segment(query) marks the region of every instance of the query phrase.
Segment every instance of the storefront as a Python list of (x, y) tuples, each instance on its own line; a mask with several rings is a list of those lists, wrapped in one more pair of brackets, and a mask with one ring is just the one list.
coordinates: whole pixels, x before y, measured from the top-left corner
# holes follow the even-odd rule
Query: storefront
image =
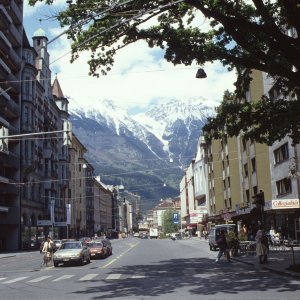
[(268, 230), (273, 228), (280, 233), (281, 237), (284, 239), (300, 240), (300, 212), (299, 199), (277, 199), (266, 202), (265, 207), (265, 220), (266, 218), (265, 227)]

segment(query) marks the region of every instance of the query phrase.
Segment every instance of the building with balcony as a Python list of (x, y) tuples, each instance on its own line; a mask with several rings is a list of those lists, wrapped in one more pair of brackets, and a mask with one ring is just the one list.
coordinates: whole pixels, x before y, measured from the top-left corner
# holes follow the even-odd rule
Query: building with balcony
[[(1, 0), (0, 3), (0, 131), (1, 136), (15, 135), (20, 133), (21, 95), (21, 79), (22, 57), (23, 31), (23, 17), (22, 13), (23, 9), (23, 1), (19, 0)], [(18, 184), (20, 181), (20, 143), (19, 139), (1, 139), (0, 144), (0, 250), (15, 250), (19, 248), (20, 244), (20, 185)]]

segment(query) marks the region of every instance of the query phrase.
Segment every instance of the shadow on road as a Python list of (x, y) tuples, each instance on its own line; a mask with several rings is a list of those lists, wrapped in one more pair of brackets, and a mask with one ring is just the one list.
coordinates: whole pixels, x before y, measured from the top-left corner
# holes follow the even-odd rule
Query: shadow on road
[[(101, 282), (100, 286), (89, 287), (81, 291), (73, 292), (76, 294), (90, 295), (92, 299), (112, 298), (149, 297), (157, 297), (171, 294), (176, 290), (184, 287), (190, 289), (189, 294), (202, 296), (209, 295), (214, 295), (219, 293), (226, 294), (236, 294), (249, 291), (254, 292), (265, 291), (271, 289), (275, 289), (280, 292), (296, 291), (300, 289), (300, 284), (295, 283), (294, 279), (285, 277), (284, 280), (275, 280), (269, 271), (259, 270), (252, 270), (244, 266), (241, 268), (234, 263), (232, 264), (222, 260), (218, 263), (211, 259), (203, 258), (191, 258), (189, 259), (174, 259), (166, 261), (162, 261), (158, 264), (129, 266), (120, 268), (115, 268), (111, 270), (110, 274), (124, 274), (122, 279), (93, 281), (95, 284)], [(131, 278), (132, 275), (139, 275), (140, 273), (146, 276), (142, 278)]]

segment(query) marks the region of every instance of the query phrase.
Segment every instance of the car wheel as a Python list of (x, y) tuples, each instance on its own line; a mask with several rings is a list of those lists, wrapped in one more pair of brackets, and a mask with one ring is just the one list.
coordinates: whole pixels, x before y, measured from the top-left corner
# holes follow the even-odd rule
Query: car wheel
[(214, 250), (213, 249), (210, 243), (209, 246), (210, 251)]
[(54, 267), (58, 267), (58, 263), (56, 262), (54, 262)]

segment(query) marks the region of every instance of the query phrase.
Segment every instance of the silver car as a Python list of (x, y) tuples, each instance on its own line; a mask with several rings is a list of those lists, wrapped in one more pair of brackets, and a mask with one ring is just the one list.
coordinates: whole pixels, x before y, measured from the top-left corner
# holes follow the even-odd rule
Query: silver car
[(81, 265), (83, 265), (85, 262), (88, 263), (90, 262), (90, 252), (88, 246), (83, 243), (84, 242), (78, 241), (73, 241), (71, 242), (67, 242), (63, 243), (59, 249), (54, 253), (53, 258), (53, 262), (55, 267), (56, 267), (61, 263), (65, 264), (66, 263), (77, 263)]

